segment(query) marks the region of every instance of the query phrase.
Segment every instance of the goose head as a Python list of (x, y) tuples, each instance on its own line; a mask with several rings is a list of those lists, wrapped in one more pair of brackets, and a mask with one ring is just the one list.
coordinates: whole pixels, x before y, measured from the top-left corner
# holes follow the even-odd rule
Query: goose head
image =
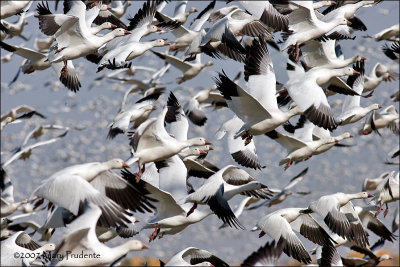
[(346, 132), (342, 134), (335, 138), (338, 139), (339, 141), (344, 139), (351, 138), (354, 136), (348, 132)]
[(349, 21), (345, 18), (338, 18), (333, 21), (336, 25), (351, 25), (351, 22)]
[(376, 110), (382, 108), (382, 106), (378, 104), (373, 104), (369, 106), (368, 109), (372, 111), (372, 110)]
[(198, 11), (196, 8), (192, 7), (193, 8), (190, 8), (188, 12), (189, 14), (194, 13)]
[(152, 45), (155, 47), (160, 47), (164, 46), (169, 45), (169, 43), (162, 39), (158, 39), (153, 41), (152, 40)]
[(147, 28), (147, 34), (145, 35), (152, 33), (162, 31), (162, 29), (154, 25), (149, 25)]
[(389, 260), (393, 259), (390, 255), (386, 254), (383, 254), (383, 255), (379, 257), (379, 261)]
[(112, 32), (115, 37), (119, 36), (123, 36), (126, 35), (131, 34), (131, 32), (127, 30), (120, 28), (118, 28), (112, 31)]
[(120, 169), (125, 167), (129, 167), (129, 165), (121, 159), (117, 158), (113, 159), (112, 159), (106, 162), (107, 165), (112, 169)]
[(213, 144), (211, 142), (202, 137), (197, 137), (195, 138), (189, 139), (188, 142), (190, 145), (200, 146)]
[(110, 22), (105, 22), (101, 24), (100, 27), (102, 29), (116, 29), (119, 27), (115, 25)]
[(49, 244), (46, 244), (41, 247), (43, 249), (41, 250), (48, 251), (54, 251), (56, 247), (56, 245), (52, 243), (47, 243)]
[(126, 244), (126, 245), (129, 249), (130, 250), (136, 250), (149, 249), (149, 246), (148, 246), (140, 241), (138, 240), (129, 240)]

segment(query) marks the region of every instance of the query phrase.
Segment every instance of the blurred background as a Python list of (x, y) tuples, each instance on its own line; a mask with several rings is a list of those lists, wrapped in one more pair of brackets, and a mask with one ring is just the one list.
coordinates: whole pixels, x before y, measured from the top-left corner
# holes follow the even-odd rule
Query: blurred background
[[(13, 182), (16, 201), (28, 198), (41, 181), (62, 168), (75, 164), (106, 160), (117, 157), (125, 159), (130, 156), (127, 136), (119, 135), (113, 140), (106, 139), (109, 124), (117, 113), (124, 93), (131, 85), (106, 79), (96, 82), (96, 78), (112, 71), (107, 69), (97, 74), (95, 65), (83, 59), (73, 60), (82, 86), (78, 93), (72, 93), (61, 84), (52, 69), (30, 74), (21, 74), (13, 86), (7, 86), (15, 75), (23, 59), (17, 55), (13, 55), (11, 61), (1, 63), (1, 114), (5, 113), (14, 107), (24, 104), (34, 107), (37, 111), (45, 115), (47, 119), (34, 118), (18, 124), (9, 124), (1, 133), (1, 162), (5, 161), (12, 155), (10, 151), (21, 144), (26, 134), (39, 124), (61, 124), (66, 126), (84, 128), (80, 131), (70, 130), (66, 137), (55, 143), (36, 149), (28, 160), (16, 160), (5, 169)], [(293, 177), (309, 166), (308, 175), (296, 186), (295, 191), (312, 192), (305, 196), (291, 196), (283, 203), (270, 208), (266, 207), (244, 213), (239, 219), (246, 229), (240, 230), (229, 228), (218, 229), (222, 222), (215, 216), (211, 216), (173, 236), (165, 236), (149, 244), (152, 249), (130, 253), (129, 257), (147, 256), (165, 261), (177, 252), (189, 246), (207, 249), (231, 264), (238, 264), (252, 252), (268, 241), (269, 237), (258, 238), (258, 234), (250, 231), (260, 217), (275, 210), (287, 207), (307, 207), (310, 202), (325, 194), (340, 192), (351, 193), (359, 192), (365, 178), (374, 178), (386, 171), (398, 171), (399, 165), (385, 165), (389, 152), (399, 147), (399, 137), (387, 129), (380, 130), (382, 137), (374, 133), (367, 136), (358, 135), (365, 119), (356, 123), (340, 127), (331, 134), (335, 136), (349, 130), (355, 138), (343, 140), (351, 147), (335, 147), (322, 155), (314, 156), (310, 160), (294, 165), (285, 171), (278, 163), (286, 155), (286, 151), (277, 143), (264, 136), (254, 137), (260, 162), (267, 167), (261, 170), (245, 169), (253, 176), (271, 188), (282, 188)], [(356, 40), (340, 41), (345, 58), (358, 54), (366, 57), (366, 75), (370, 72), (377, 62), (383, 63), (393, 71), (399, 72), (398, 63), (387, 58), (380, 48), (386, 41), (377, 42), (362, 36), (374, 34), (399, 22), (399, 1), (384, 1), (378, 5), (359, 9), (356, 15), (369, 27), (366, 32), (355, 31)], [(202, 54), (202, 61), (214, 60), (214, 66), (206, 68), (195, 78), (178, 85), (175, 80), (181, 73), (172, 66), (162, 80), (168, 90), (159, 100), (160, 107), (165, 106), (169, 91), (173, 91), (183, 105), (200, 90), (211, 87), (217, 72), (224, 70), (231, 79), (243, 69), (243, 64), (230, 60), (213, 59)], [(214, 143), (214, 150), (208, 154), (207, 160), (220, 167), (235, 163), (227, 151), (226, 138), (217, 141), (213, 135), (222, 124), (233, 116), (233, 112), (228, 109), (213, 110), (207, 109), (208, 120), (202, 128), (190, 123), (189, 137), (203, 136)], [(390, 96), (399, 89), (398, 81), (382, 82), (371, 97), (361, 99), (361, 107), (376, 103), (386, 107), (393, 104), (399, 111), (398, 102), (390, 101)], [(33, 48), (33, 40), (37, 37), (44, 37), (40, 32), (37, 19), (31, 15), (22, 35), (30, 39), (26, 41), (20, 38), (4, 39), (6, 43)], [(282, 83), (287, 82), (286, 65), (286, 54), (270, 48), (277, 80)], [(132, 61), (133, 65), (159, 68), (165, 64), (150, 51)], [(339, 116), (344, 95), (337, 95), (329, 98), (334, 114)], [(143, 1), (133, 1), (122, 20), (127, 23), (127, 17), (133, 17), (142, 5)], [(396, 256), (400, 248), (398, 242), (386, 242), (383, 248)], [(141, 40), (164, 38), (169, 42), (175, 39), (171, 33), (153, 34)], [(390, 211), (384, 222), (390, 228), (397, 203), (389, 203)], [(208, 1), (188, 1), (188, 7), (195, 7), (200, 11), (207, 5)], [(135, 237), (147, 243), (151, 230), (144, 230)], [(132, 77), (141, 80), (149, 78), (151, 74), (139, 71)], [(162, 12), (172, 15), (175, 4), (172, 0)], [(149, 216), (137, 213), (139, 229)], [(62, 235), (63, 230), (57, 230), (51, 241), (57, 243)], [(106, 243), (111, 247), (121, 243), (123, 239), (117, 238)], [(239, 203), (242, 197), (237, 196), (229, 202), (232, 208)], [(310, 251), (315, 245), (302, 237), (304, 244)], [(133, 103), (142, 96), (130, 95), (127, 103)], [(283, 255), (280, 263), (296, 262)], [(370, 234), (371, 245), (379, 239), (376, 235)], [(44, 220), (45, 212), (34, 218), (40, 222)], [(217, 1), (215, 10), (224, 6), (225, 2)], [(200, 185), (204, 181), (191, 178), (195, 185)], [(185, 25), (189, 24), (198, 14), (191, 15)], [(14, 22), (19, 17), (13, 16), (6, 21)], [(38, 2), (34, 2), (29, 11), (34, 11)], [(342, 248), (338, 251), (346, 255), (349, 250)], [(49, 1), (50, 9), (54, 12), (54, 2)], [(158, 47), (153, 50), (163, 52), (166, 48)], [(9, 53), (1, 48), (1, 57)], [(238, 84), (245, 85), (243, 76)], [(161, 108), (151, 114), (156, 117)], [(364, 201), (354, 201), (359, 205), (364, 205)], [(56, 12), (62, 12), (61, 4)], [(135, 259), (136, 264), (143, 259)], [(207, 22), (204, 27), (212, 26)]]

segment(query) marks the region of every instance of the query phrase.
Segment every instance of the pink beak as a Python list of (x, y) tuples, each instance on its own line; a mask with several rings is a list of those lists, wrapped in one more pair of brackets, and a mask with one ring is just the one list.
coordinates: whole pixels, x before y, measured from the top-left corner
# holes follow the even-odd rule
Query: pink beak
[(124, 30), (125, 35), (130, 34), (131, 34), (131, 32), (127, 30)]
[(349, 21), (347, 21), (347, 25), (349, 25), (349, 26), (353, 24)]
[(122, 167), (126, 167), (129, 168), (130, 167), (127, 163), (123, 162), (122, 165)]
[(367, 60), (367, 58), (362, 56), (361, 57), (362, 60)]
[(373, 195), (369, 193), (368, 192), (368, 197), (374, 197), (374, 195)]
[(166, 41), (164, 41), (164, 45), (169, 45), (171, 44)]
[(143, 243), (142, 244), (142, 249), (149, 249), (150, 247)]
[(208, 153), (204, 151), (205, 150), (199, 149), (200, 155), (204, 155)]
[(211, 145), (213, 143), (209, 142), (211, 141), (205, 140), (205, 144), (207, 145)]
[(380, 110), (382, 107), (381, 105), (378, 106)]
[(353, 70), (353, 75), (356, 75), (361, 73), (355, 70)]
[(329, 2), (332, 4), (330, 5), (335, 5), (337, 3), (334, 1)]

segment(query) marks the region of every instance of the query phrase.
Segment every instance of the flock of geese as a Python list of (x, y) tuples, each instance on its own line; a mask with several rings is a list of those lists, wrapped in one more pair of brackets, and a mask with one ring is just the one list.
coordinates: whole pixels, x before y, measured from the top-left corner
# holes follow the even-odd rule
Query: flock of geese
[[(1, 48), (11, 53), (2, 57), (3, 67), (16, 55), (25, 59), (9, 86), (17, 82), (20, 72), (27, 74), (52, 68), (63, 87), (77, 95), (85, 86), (84, 71), (75, 63), (81, 58), (87, 60), (101, 76), (94, 81), (96, 87), (105, 80), (115, 83), (133, 85), (125, 93), (118, 112), (107, 125), (108, 133), (103, 142), (126, 141), (122, 149), (131, 155), (128, 159), (113, 158), (103, 162), (82, 162), (61, 168), (41, 181), (28, 197), (18, 202), (14, 198), (13, 178), (9, 174), (18, 159), (26, 160), (41, 146), (51, 146), (72, 132), (77, 135), (84, 135), (85, 127), (81, 125), (37, 124), (25, 137), (21, 145), (10, 151), (2, 151), (1, 176), (1, 266), (54, 265), (118, 265), (130, 251), (149, 249), (149, 245), (133, 237), (150, 228), (148, 242), (169, 242), (166, 235), (175, 235), (210, 216), (216, 216), (222, 223), (220, 229), (228, 227), (233, 231), (259, 232), (259, 237), (268, 236), (267, 242), (242, 261), (241, 266), (261, 266), (282, 264), (279, 259), (283, 253), (303, 264), (309, 265), (313, 262), (321, 266), (374, 266), (392, 257), (386, 253), (378, 257), (375, 251), (387, 242), (397, 242), (399, 208), (395, 208), (391, 230), (382, 220), (399, 202), (399, 171), (388, 171), (373, 179), (366, 178), (359, 193), (331, 192), (316, 198), (304, 207), (289, 207), (268, 211), (269, 207), (280, 204), (289, 196), (300, 198), (311, 193), (291, 191), (311, 171), (307, 167), (281, 189), (275, 189), (253, 177), (265, 168), (265, 160), (257, 154), (256, 143), (276, 141), (287, 153), (283, 155), (272, 151), (285, 171), (294, 164), (314, 158), (336, 146), (348, 146), (340, 141), (359, 135), (399, 135), (399, 114), (394, 104), (384, 107), (377, 103), (363, 107), (364, 99), (374, 99), (374, 91), (381, 83), (395, 81), (400, 77), (386, 64), (378, 62), (367, 76), (368, 59), (360, 54), (345, 59), (340, 44), (353, 45), (356, 31), (367, 31), (367, 24), (354, 14), (365, 8), (379, 8), (380, 1), (229, 1), (221, 9), (215, 10), (216, 1), (199, 2), (203, 10), (189, 6), (194, 2), (158, 0), (144, 2), (116, 1), (63, 1), (61, 14), (59, 1), (1, 1)], [(243, 83), (240, 74), (231, 78), (224, 69), (217, 69), (209, 80), (214, 84), (211, 88), (198, 90), (186, 102), (173, 89), (176, 84), (184, 84), (218, 61), (224, 65), (234, 63), (243, 66)], [(161, 266), (227, 266), (238, 263), (223, 259), (204, 249), (188, 246), (175, 255), (166, 255), (167, 261), (160, 260)], [(372, 35), (363, 36), (376, 42), (376, 49), (389, 61), (399, 62), (399, 24)], [(34, 107), (22, 104), (1, 115), (1, 135), (15, 124), (48, 120), (46, 113)], [(233, 116), (218, 126), (213, 142), (201, 136), (189, 138), (189, 127), (206, 128), (219, 118), (206, 117), (212, 107), (212, 115), (218, 115), (222, 109), (231, 110)], [(18, 38), (28, 41), (24, 28), (28, 17), (46, 37), (35, 39), (34, 48), (11, 44), (7, 39)], [(206, 159), (226, 134), (228, 153), (236, 165), (219, 166), (220, 162)], [(251, 228), (245, 227), (240, 218), (258, 208), (264, 208)], [(359, 132), (336, 134), (336, 130), (366, 118)], [(363, 254), (364, 258), (348, 258), (338, 246), (344, 246)], [(171, 86), (163, 79), (174, 67), (181, 72)], [(275, 71), (286, 65), (287, 82), (278, 83)], [(158, 63), (152, 66), (137, 66), (135, 62), (149, 56)], [(389, 156), (393, 165), (399, 156), (398, 143), (393, 143)], [(143, 37), (162, 33), (174, 38), (142, 41)], [(110, 247), (104, 243), (118, 236), (124, 238), (120, 246)], [(129, 78), (138, 71), (148, 73), (147, 78), (135, 79)], [(273, 61), (273, 54), (281, 54), (285, 59), (284, 65)], [(399, 102), (399, 94), (396, 90), (385, 102)], [(336, 102), (342, 105), (341, 114), (334, 114), (333, 106)], [(237, 195), (241, 195), (240, 203), (234, 208), (231, 200)], [(56, 244), (50, 242), (56, 231), (62, 239)], [(378, 243), (370, 244), (370, 232), (379, 237)], [(43, 224), (27, 219), (32, 216), (42, 216)], [(215, 60), (204, 63), (200, 60), (202, 53)], [(131, 5), (139, 9), (134, 16), (128, 16)], [(210, 233), (209, 239), (217, 239), (222, 230)], [(316, 248), (310, 252), (303, 241), (315, 244)], [(175, 9), (173, 16), (163, 9), (174, 5)], [(133, 105), (128, 99), (130, 95), (139, 95)], [(199, 14), (189, 25), (191, 13)], [(361, 206), (352, 203), (363, 198)], [(18, 19), (16, 23), (9, 22), (13, 17)]]

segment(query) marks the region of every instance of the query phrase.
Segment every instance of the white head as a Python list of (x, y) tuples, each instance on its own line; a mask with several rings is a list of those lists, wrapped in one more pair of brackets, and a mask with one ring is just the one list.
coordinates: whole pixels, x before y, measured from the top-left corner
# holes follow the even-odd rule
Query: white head
[(188, 10), (189, 14), (194, 13), (198, 11), (196, 8), (192, 7), (193, 8), (190, 8), (189, 12)]
[(376, 110), (382, 108), (382, 106), (378, 104), (374, 103), (376, 104), (372, 104), (370, 107), (370, 110)]
[(158, 47), (169, 45), (169, 43), (162, 39), (158, 39), (153, 41), (152, 42), (153, 46)]
[(129, 31), (125, 30), (121, 28), (118, 28), (114, 30), (111, 32), (115, 35), (113, 36), (122, 36), (132, 33)]
[(161, 31), (162, 29), (154, 25), (149, 25), (147, 28), (147, 32), (150, 33)]
[(44, 251), (54, 251), (56, 247), (56, 245), (52, 243), (50, 243), (43, 245), (42, 248)]
[(351, 21), (350, 23), (346, 18), (337, 18), (335, 22), (339, 25), (351, 25)]
[(351, 75), (360, 74), (359, 72), (350, 67), (345, 67), (343, 70), (344, 75)]
[(359, 193), (358, 194), (358, 198), (363, 199), (369, 198), (375, 196), (367, 192), (361, 192)]
[(108, 166), (112, 169), (120, 169), (125, 167), (129, 167), (130, 166), (121, 159), (117, 158), (113, 159), (112, 159), (106, 162)]
[(118, 27), (110, 22), (105, 22), (103, 23), (99, 26), (103, 29), (115, 29)]
[(126, 244), (130, 251), (131, 250), (138, 250), (147, 249), (150, 247), (138, 240), (129, 240)]
[(394, 259), (390, 256), (391, 255), (386, 254), (383, 254), (383, 255), (379, 257), (380, 262), (381, 261)]
[(191, 139), (187, 141), (189, 141), (191, 145), (195, 145), (200, 146), (204, 145), (213, 144), (204, 138), (202, 137), (195, 137), (197, 138), (193, 138)]

